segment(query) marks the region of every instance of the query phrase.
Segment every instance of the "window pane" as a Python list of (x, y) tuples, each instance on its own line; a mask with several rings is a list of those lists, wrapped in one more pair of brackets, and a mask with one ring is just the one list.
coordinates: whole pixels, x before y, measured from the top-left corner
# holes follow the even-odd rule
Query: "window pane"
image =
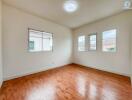
[(42, 49), (42, 38), (34, 37), (30, 37), (29, 42), (29, 51), (33, 52), (37, 51), (41, 51)]
[(52, 38), (52, 34), (50, 33), (44, 33), (43, 36), (43, 50), (46, 51), (51, 51), (52, 49), (52, 41), (53, 43)]
[(30, 29), (29, 32), (29, 51), (31, 52), (35, 52), (43, 50), (42, 49), (42, 32), (41, 31), (37, 31)]
[(79, 36), (78, 39), (78, 50), (81, 51), (85, 51), (85, 36)]
[(89, 49), (92, 50), (96, 50), (96, 35), (90, 35), (89, 38)]
[(116, 30), (111, 30), (103, 32), (103, 41), (102, 39), (103, 44), (102, 42), (103, 47), (103, 51), (108, 52), (116, 52)]

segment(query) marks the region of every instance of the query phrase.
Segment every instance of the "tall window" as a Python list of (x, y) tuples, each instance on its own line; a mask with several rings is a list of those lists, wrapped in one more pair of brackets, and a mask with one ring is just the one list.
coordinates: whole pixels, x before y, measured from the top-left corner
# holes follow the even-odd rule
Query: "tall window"
[(37, 31), (32, 29), (29, 29), (29, 51), (32, 52), (47, 51), (52, 51), (52, 46), (53, 42), (52, 35), (53, 34), (41, 31)]
[(85, 36), (79, 36), (78, 39), (78, 51), (85, 51)]
[(116, 29), (112, 29), (114, 30), (110, 30), (103, 32), (102, 36), (103, 34), (102, 47), (103, 51), (106, 52), (116, 52)]
[(97, 35), (96, 34), (92, 34), (88, 36), (89, 38), (89, 50), (96, 50), (96, 46), (97, 42), (96, 43)]

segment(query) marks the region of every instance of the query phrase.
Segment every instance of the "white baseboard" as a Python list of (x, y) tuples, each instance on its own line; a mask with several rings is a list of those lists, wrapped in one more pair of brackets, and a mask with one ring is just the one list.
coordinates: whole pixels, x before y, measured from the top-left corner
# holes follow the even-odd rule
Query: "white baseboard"
[[(4, 82), (5, 81), (17, 78), (29, 75), (33, 74), (44, 71), (56, 68), (60, 67), (71, 64), (73, 63), (67, 63), (69, 64), (65, 64), (60, 66), (49, 67), (45, 69), (45, 68), (35, 71), (26, 72), (22, 74), (18, 75), (16, 75), (9, 77), (4, 78)], [(83, 64), (73, 62), (75, 63), (72, 64), (76, 64), (84, 66), (91, 68), (92, 68), (104, 71), (113, 73), (125, 76), (130, 77), (130, 75), (128, 74), (117, 72), (112, 70), (108, 70), (101, 68), (88, 66)], [(131, 77), (131, 79), (132, 79), (132, 78)], [(1, 82), (1, 84), (2, 84), (2, 83)]]
[(4, 77), (4, 81), (6, 81), (17, 78), (29, 75), (41, 72), (52, 69), (65, 66), (70, 64), (72, 63), (67, 63), (69, 64), (66, 64), (58, 66), (46, 67), (47, 68), (43, 67), (43, 68), (36, 71), (31, 71), (25, 72), (21, 74), (12, 76), (10, 77), (11, 76), (7, 77)]
[(117, 74), (120, 75), (127, 76), (128, 77), (132, 76), (129, 74), (123, 73), (111, 70), (109, 70), (97, 67), (93, 66), (95, 67), (91, 66), (90, 66), (83, 64), (73, 62), (75, 63), (73, 64), (76, 64), (84, 66), (95, 69), (104, 71)]

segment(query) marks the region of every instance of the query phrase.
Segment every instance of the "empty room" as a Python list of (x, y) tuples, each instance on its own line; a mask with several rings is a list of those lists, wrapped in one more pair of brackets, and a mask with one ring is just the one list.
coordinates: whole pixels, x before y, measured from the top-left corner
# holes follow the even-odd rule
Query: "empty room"
[(132, 0), (0, 0), (0, 100), (132, 100)]

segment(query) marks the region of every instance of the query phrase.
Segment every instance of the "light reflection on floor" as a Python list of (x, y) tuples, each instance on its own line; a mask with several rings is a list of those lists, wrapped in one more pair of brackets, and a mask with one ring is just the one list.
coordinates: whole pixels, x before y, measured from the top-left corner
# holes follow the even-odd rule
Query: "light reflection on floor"
[(96, 98), (98, 94), (97, 95), (98, 91), (97, 93), (97, 88), (95, 84), (91, 83), (89, 86), (89, 92), (90, 96), (89, 94), (90, 97), (89, 98), (93, 100), (96, 99)]
[[(117, 96), (116, 92), (113, 92), (115, 91), (111, 88), (107, 86), (104, 86), (104, 89), (102, 91), (102, 96), (103, 94), (102, 98), (103, 96), (102, 100), (104, 100), (104, 97), (106, 99), (107, 97), (107, 100), (117, 100)], [(109, 96), (109, 97), (108, 98), (108, 96)]]
[(86, 92), (85, 88), (86, 90), (86, 80), (84, 76), (80, 75), (78, 75), (77, 78), (76, 83), (77, 81), (77, 89), (80, 95), (84, 97)]
[(30, 95), (29, 93), (26, 100), (55, 100), (55, 96), (56, 90), (54, 85), (52, 84), (47, 83), (49, 84), (42, 86), (41, 86), (37, 88), (32, 89), (30, 93)]
[(3, 84), (0, 95), (0, 100), (132, 100), (132, 94), (130, 82), (129, 78), (112, 74), (99, 72), (95, 70), (88, 70), (84, 68), (77, 67), (71, 66), (67, 67), (67, 66), (63, 68), (58, 70), (53, 70), (36, 74), (31, 75), (24, 77), (4, 82), (4, 86)]

